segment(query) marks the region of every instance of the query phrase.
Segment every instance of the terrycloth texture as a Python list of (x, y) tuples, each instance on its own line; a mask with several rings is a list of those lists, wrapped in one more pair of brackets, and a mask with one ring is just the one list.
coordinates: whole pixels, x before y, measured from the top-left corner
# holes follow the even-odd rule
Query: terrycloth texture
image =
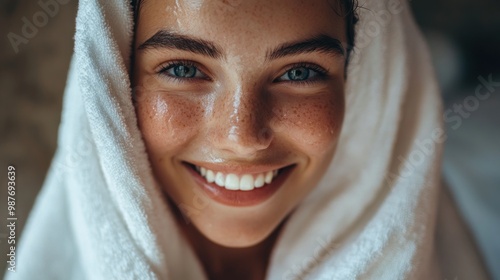
[[(279, 238), (271, 258), (267, 279), (441, 279), (434, 241), (437, 209), (440, 188), (439, 173), (441, 146), (434, 135), (442, 127), (439, 96), (425, 45), (413, 21), (407, 3), (392, 0), (362, 2), (355, 49), (348, 74), (346, 117), (336, 155), (320, 184), (291, 216)], [(133, 24), (133, 17), (129, 1), (117, 0), (80, 0), (77, 18), (74, 55), (65, 97), (58, 149), (48, 176), (25, 229), (18, 252), (17, 273), (6, 273), (8, 279), (205, 279), (201, 266), (177, 227), (151, 171), (138, 127), (131, 98), (129, 71)]]

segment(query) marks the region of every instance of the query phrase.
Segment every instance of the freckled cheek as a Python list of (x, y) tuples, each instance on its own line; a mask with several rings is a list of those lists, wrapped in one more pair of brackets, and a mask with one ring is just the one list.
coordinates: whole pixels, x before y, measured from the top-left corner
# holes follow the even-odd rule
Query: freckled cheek
[(197, 133), (201, 119), (204, 114), (203, 108), (199, 102), (195, 102), (183, 97), (160, 93), (159, 94), (149, 93), (151, 95), (145, 98), (141, 98), (136, 105), (136, 110), (138, 119), (138, 123), (151, 158), (153, 159), (160, 160), (167, 156), (177, 154), (182, 150)]
[(343, 122), (345, 107), (343, 94), (334, 95), (330, 94), (322, 97), (294, 102), (283, 107), (283, 112), (287, 112), (282, 117), (280, 126), (282, 133), (288, 134), (288, 137), (302, 150), (306, 153), (312, 156), (320, 156), (330, 151), (336, 145)]

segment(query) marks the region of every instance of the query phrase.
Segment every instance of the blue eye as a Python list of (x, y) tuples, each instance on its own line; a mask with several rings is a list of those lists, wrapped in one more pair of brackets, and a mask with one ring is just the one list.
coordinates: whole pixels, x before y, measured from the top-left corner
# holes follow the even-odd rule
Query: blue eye
[(301, 81), (306, 80), (310, 77), (311, 73), (311, 70), (307, 68), (303, 67), (299, 67), (301, 68), (296, 68), (288, 71), (286, 74), (288, 80), (297, 81)]
[(307, 82), (315, 80), (326, 76), (326, 71), (322, 69), (317, 66), (311, 65), (312, 66), (306, 65), (298, 65), (292, 68), (291, 68), (285, 73), (276, 80), (280, 81), (301, 82)]
[(203, 78), (207, 77), (191, 62), (172, 62), (162, 68), (158, 73), (166, 75), (172, 78), (180, 79)]
[(197, 72), (197, 71), (196, 67), (192, 66), (182, 65), (176, 65), (169, 69), (169, 74), (172, 74), (177, 77), (187, 78), (191, 78), (195, 76)]

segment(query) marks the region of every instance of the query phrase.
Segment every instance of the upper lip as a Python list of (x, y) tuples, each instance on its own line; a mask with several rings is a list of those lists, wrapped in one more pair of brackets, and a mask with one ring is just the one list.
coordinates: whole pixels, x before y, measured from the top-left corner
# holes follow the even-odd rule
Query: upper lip
[(193, 161), (188, 161), (190, 162), (185, 161), (186, 163), (197, 166), (206, 168), (215, 172), (220, 172), (226, 174), (237, 174), (235, 175), (244, 174), (258, 174), (267, 172), (272, 171), (286, 167), (292, 164), (258, 164), (260, 165), (247, 163), (246, 164), (236, 163), (232, 164), (203, 162)]

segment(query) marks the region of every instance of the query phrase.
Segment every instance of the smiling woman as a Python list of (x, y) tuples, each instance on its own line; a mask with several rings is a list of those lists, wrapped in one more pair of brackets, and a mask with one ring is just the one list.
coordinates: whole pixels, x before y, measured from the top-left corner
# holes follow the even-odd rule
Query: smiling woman
[[(439, 118), (439, 96), (425, 46), (413, 23), (406, 3), (395, 0), (361, 2), (359, 11), (352, 1), (253, 0), (249, 1), (155, 0), (131, 1), (109, 0), (80, 0), (74, 58), (67, 87), (59, 147), (49, 176), (22, 238), (16, 274), (9, 274), (7, 279), (393, 279), (404, 279), (485, 278), (479, 259), (439, 181), (439, 157), (443, 135)], [(465, 258), (459, 260), (444, 240), (454, 235)], [(355, 48), (354, 31), (358, 11), (357, 38), (366, 43)], [(446, 225), (435, 222), (438, 215)]]
[[(174, 206), (185, 211), (199, 188), (215, 202), (198, 214), (189, 216), (191, 223), (185, 224), (182, 217), (178, 217), (179, 225), (185, 230), (211, 279), (242, 279), (241, 273), (252, 279), (264, 279), (268, 259), (279, 225), (312, 189), (323, 175), (334, 153), (344, 116), (344, 96), (346, 49), (341, 42), (346, 42), (345, 22), (326, 1), (319, 1), (305, 10), (301, 1), (249, 1), (240, 3), (237, 8), (220, 11), (220, 2), (208, 1), (193, 9), (188, 2), (170, 2), (150, 0), (142, 3), (137, 14), (133, 85), (142, 86), (136, 93), (135, 103), (138, 121), (155, 175)], [(173, 6), (178, 17), (164, 17), (163, 5)], [(269, 17), (265, 16), (266, 11), (273, 14)]]

